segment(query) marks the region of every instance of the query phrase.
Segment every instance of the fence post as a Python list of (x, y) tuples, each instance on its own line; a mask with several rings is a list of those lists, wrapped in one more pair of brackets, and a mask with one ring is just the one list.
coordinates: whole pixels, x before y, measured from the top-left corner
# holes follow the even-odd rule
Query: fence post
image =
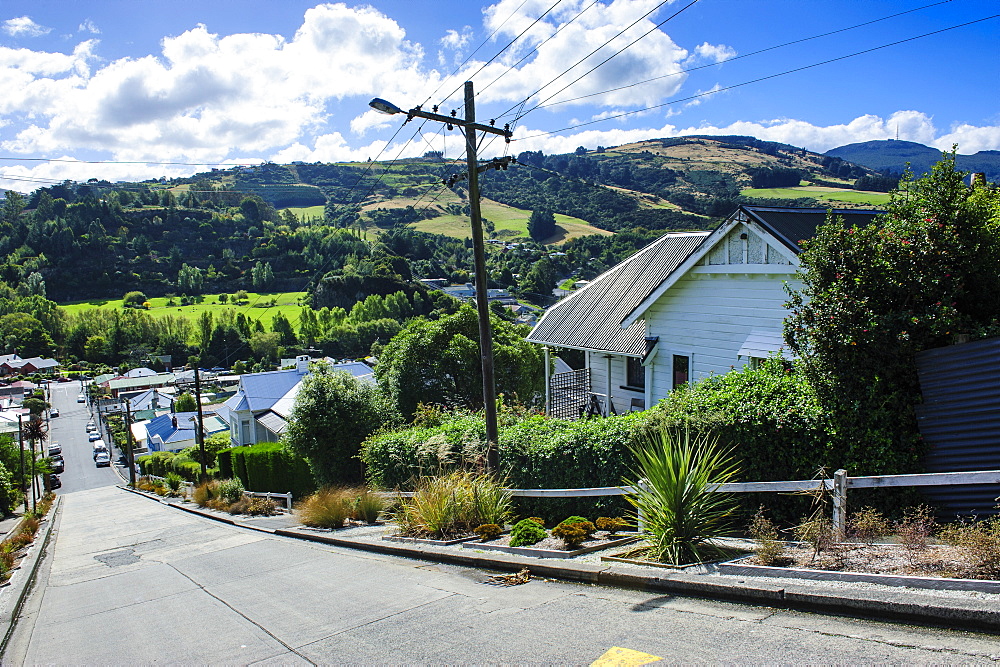
[(838, 540), (842, 540), (846, 534), (846, 518), (847, 504), (846, 500), (847, 488), (847, 472), (843, 469), (839, 469), (834, 473), (833, 484), (833, 528)]
[(286, 495), (285, 493), (286, 505), (286, 509), (290, 512), (292, 509), (292, 493), (288, 491)]

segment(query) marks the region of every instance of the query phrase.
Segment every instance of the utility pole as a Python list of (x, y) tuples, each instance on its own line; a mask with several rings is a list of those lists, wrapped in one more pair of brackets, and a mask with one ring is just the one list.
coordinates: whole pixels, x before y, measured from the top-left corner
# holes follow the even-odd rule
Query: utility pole
[(199, 446), (201, 457), (201, 484), (208, 481), (207, 475), (206, 456), (204, 444), (204, 435), (203, 416), (200, 387), (200, 378), (198, 365), (200, 361), (194, 365), (194, 377), (195, 397), (197, 409), (197, 419), (196, 442)]
[(126, 461), (129, 467), (129, 471), (130, 487), (134, 489), (136, 485), (134, 458), (134, 451), (131, 427), (131, 423), (130, 401), (127, 397), (125, 400), (126, 412), (125, 424), (126, 434), (126, 444), (127, 452)]
[[(479, 172), (492, 168), (506, 169), (511, 159), (497, 160), (480, 168), (477, 161), (477, 146), (478, 132), (502, 135), (509, 144), (512, 133), (507, 125), (502, 129), (495, 127), (492, 119), (489, 125), (476, 123), (474, 89), (472, 81), (467, 81), (464, 88), (465, 98), (465, 120), (458, 119), (453, 110), (451, 116), (439, 115), (437, 105), (433, 109), (433, 113), (423, 111), (420, 106), (405, 112), (396, 106), (379, 98), (371, 100), (370, 106), (380, 112), (388, 114), (407, 113), (407, 123), (415, 117), (446, 123), (448, 130), (458, 125), (463, 131), (466, 139), (472, 238), (474, 252), (476, 297), (479, 326), (483, 389), (487, 442), (487, 469), (495, 471), (499, 469), (498, 435), (496, 405), (496, 395), (488, 295), (488, 285), (485, 262), (485, 248), (481, 217), (478, 177)], [(457, 178), (445, 182), (452, 185)]]
[(23, 414), (18, 414), (18, 430), (19, 438), (20, 460), (21, 488), (22, 500), (26, 510), (27, 507), (27, 499), (26, 476), (23, 440), (22, 421)]

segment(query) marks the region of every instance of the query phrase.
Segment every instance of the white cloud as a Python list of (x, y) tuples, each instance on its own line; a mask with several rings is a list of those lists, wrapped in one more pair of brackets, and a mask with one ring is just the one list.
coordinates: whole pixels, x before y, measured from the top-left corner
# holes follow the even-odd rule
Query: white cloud
[(27, 16), (17, 17), (3, 21), (2, 30), (12, 37), (36, 37), (44, 35), (50, 32), (51, 28), (40, 25)]
[(440, 39), (440, 43), (445, 47), (454, 50), (464, 49), (471, 41), (473, 37), (473, 33), (470, 26), (465, 26), (461, 32), (453, 29), (448, 29), (444, 37)]
[(899, 139), (917, 142), (944, 150), (950, 150), (952, 144), (957, 143), (961, 154), (969, 154), (982, 150), (1000, 150), (1000, 126), (975, 126), (963, 123), (942, 134), (934, 125), (930, 116), (916, 111), (898, 111), (884, 119), (874, 115), (859, 116), (848, 123), (820, 126), (796, 119), (781, 119), (765, 121), (739, 121), (723, 126), (706, 125), (681, 127), (671, 124), (661, 126), (630, 129), (590, 129), (567, 135), (545, 134), (524, 125), (516, 129), (512, 151), (541, 150), (547, 153), (570, 152), (580, 145), (588, 147), (621, 145), (647, 139), (695, 135), (749, 135), (765, 140), (786, 143), (820, 153), (842, 145), (867, 141), (895, 138), (897, 123), (899, 128)]
[(316, 138), (312, 149), (298, 142), (274, 154), (270, 159), (281, 164), (297, 160), (307, 162), (330, 162), (382, 160), (398, 157), (412, 157), (420, 154), (419, 146), (411, 143), (410, 153), (400, 154), (399, 145), (387, 150), (387, 142), (379, 140), (362, 147), (354, 148), (348, 145), (343, 136), (338, 132), (322, 135)]
[(737, 56), (736, 50), (731, 47), (724, 45), (712, 45), (707, 42), (705, 42), (695, 48), (691, 56), (685, 64), (690, 65), (705, 62), (712, 62), (719, 63)]
[(102, 32), (98, 27), (92, 20), (88, 18), (83, 21), (78, 27), (78, 32), (85, 32), (93, 34), (99, 34)]
[(720, 84), (716, 83), (713, 87), (706, 91), (702, 91), (700, 90), (695, 93), (696, 97), (684, 104), (685, 107), (691, 107), (700, 105), (705, 101), (715, 96), (721, 89)]

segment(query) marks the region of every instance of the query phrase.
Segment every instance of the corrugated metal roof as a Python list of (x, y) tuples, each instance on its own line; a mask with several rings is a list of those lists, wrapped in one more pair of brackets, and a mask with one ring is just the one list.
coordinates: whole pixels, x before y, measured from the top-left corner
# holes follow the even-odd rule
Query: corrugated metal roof
[(170, 374), (159, 374), (159, 375), (137, 378), (120, 378), (109, 381), (109, 388), (113, 391), (127, 391), (130, 389), (143, 389), (156, 386), (162, 386), (170, 383), (175, 380), (174, 375)]
[(257, 421), (268, 430), (277, 435), (281, 435), (287, 426), (287, 423), (285, 419), (273, 411), (268, 411), (257, 418)]
[(743, 357), (767, 358), (773, 352), (781, 352), (781, 357), (792, 359), (791, 353), (786, 350), (782, 332), (778, 330), (763, 330), (755, 329), (750, 333), (738, 352), (738, 356)]
[(637, 321), (627, 328), (621, 328), (622, 321), (635, 308), (708, 236), (708, 231), (665, 235), (601, 275), (586, 286), (549, 309), (526, 339), (532, 342), (571, 348), (607, 351), (641, 358), (646, 353), (644, 321)]
[[(946, 472), (988, 470), (1000, 470), (1000, 337), (925, 351), (916, 356), (923, 403), (916, 407), (919, 429), (929, 448), (924, 460), (927, 472)], [(976, 514), (982, 516), (998, 514), (995, 499), (1000, 493), (996, 486), (982, 485), (929, 487), (923, 492), (946, 513)]]
[[(743, 205), (741, 208), (766, 227), (776, 238), (780, 240), (790, 249), (797, 253), (801, 252), (800, 241), (811, 239), (816, 234), (816, 229), (826, 221), (828, 209), (822, 208), (781, 208)], [(842, 217), (846, 227), (858, 226), (862, 227), (867, 225), (883, 212), (871, 210), (843, 209), (832, 209), (834, 214)]]

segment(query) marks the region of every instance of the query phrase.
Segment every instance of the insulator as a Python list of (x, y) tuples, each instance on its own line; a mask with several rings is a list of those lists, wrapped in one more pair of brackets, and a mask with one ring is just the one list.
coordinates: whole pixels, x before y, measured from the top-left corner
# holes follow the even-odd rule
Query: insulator
[(438, 105), (433, 105), (432, 110), (435, 113), (437, 113), (439, 108)]
[(495, 126), (495, 119), (490, 119), (489, 124), (491, 126)]
[(448, 130), (452, 130), (454, 129), (453, 125), (449, 123), (446, 127), (447, 127)]
[(451, 116), (454, 117), (456, 117), (457, 113), (457, 111), (453, 109), (451, 112)]

